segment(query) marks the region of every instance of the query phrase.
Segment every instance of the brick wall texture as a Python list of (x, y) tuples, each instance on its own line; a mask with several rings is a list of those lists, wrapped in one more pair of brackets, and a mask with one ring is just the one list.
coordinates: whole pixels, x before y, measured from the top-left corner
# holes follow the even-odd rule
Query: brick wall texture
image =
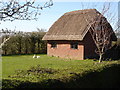
[[(48, 41), (47, 46), (47, 54), (50, 56), (54, 56), (64, 58), (74, 59), (79, 60), (83, 60), (83, 59), (96, 56), (95, 49), (96, 47), (93, 40), (92, 41), (92, 36), (91, 38), (90, 33), (87, 33), (83, 40), (81, 41), (70, 41), (64, 40), (54, 41), (50, 40), (52, 41)], [(78, 49), (72, 49), (70, 45), (72, 45), (70, 44), (74, 42), (77, 42), (78, 44)], [(51, 48), (51, 42), (55, 42), (57, 43), (57, 47), (55, 48)]]

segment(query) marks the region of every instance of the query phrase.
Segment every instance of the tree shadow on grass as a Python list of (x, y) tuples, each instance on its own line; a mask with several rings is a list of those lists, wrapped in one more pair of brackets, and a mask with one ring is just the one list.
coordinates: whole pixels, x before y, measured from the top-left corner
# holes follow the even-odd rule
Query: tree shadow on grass
[(35, 83), (27, 81), (23, 82), (22, 81), (14, 80), (3, 79), (2, 87), (3, 89), (6, 88), (17, 88), (15, 89), (20, 88), (120, 88), (119, 83), (120, 85), (120, 65), (115, 64), (110, 67), (105, 68), (101, 71), (97, 71), (91, 72), (93, 71), (86, 73), (87, 74), (81, 76), (80, 74), (72, 73), (70, 74), (74, 74), (68, 79), (70, 80), (63, 78), (65, 79), (53, 79), (45, 80), (41, 82), (33, 82)]
[[(120, 88), (120, 84), (119, 86), (120, 82), (120, 65), (113, 65), (112, 67), (106, 68), (99, 72), (98, 71), (92, 72), (91, 72), (87, 74), (82, 77), (79, 77), (81, 76), (77, 74), (72, 77), (75, 79), (71, 79), (70, 83), (69, 81), (69, 86), (71, 83), (71, 86), (74, 82), (74, 85), (72, 86), (83, 88)], [(76, 79), (75, 81), (73, 80)]]

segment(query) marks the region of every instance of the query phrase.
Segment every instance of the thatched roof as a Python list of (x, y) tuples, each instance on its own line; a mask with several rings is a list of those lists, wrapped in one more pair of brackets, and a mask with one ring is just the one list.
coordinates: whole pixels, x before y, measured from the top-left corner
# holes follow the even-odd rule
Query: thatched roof
[(87, 21), (84, 19), (91, 20), (91, 18), (96, 18), (96, 16), (99, 17), (97, 16), (102, 15), (95, 9), (87, 9), (85, 10), (80, 10), (69, 12), (66, 13), (62, 16), (54, 23), (46, 34), (43, 38), (42, 40), (83, 40), (84, 37), (88, 31), (88, 26), (89, 26)]

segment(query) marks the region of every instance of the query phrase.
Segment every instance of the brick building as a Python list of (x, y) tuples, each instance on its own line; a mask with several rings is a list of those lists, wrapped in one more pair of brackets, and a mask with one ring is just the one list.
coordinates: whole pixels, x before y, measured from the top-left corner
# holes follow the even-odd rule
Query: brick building
[[(86, 18), (87, 20), (94, 19), (100, 15), (102, 15), (95, 9), (88, 9), (84, 10), (80, 10), (69, 12), (66, 13), (62, 16), (53, 24), (49, 30), (45, 35), (42, 40), (47, 40), (47, 55), (51, 56), (55, 56), (64, 58), (68, 58), (73, 59), (82, 60), (86, 58), (96, 57), (98, 55), (95, 52), (96, 46), (93, 40), (89, 31), (90, 29), (88, 23), (86, 22)], [(110, 30), (112, 28), (109, 23)], [(107, 23), (108, 23), (106, 19), (105, 19)]]

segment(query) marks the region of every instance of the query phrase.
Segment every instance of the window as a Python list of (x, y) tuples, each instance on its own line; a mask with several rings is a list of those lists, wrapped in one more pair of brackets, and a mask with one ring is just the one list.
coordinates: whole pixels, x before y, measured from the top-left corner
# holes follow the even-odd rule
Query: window
[(51, 48), (57, 48), (57, 43), (53, 42), (51, 44)]
[(78, 49), (78, 43), (71, 43), (71, 49)]

